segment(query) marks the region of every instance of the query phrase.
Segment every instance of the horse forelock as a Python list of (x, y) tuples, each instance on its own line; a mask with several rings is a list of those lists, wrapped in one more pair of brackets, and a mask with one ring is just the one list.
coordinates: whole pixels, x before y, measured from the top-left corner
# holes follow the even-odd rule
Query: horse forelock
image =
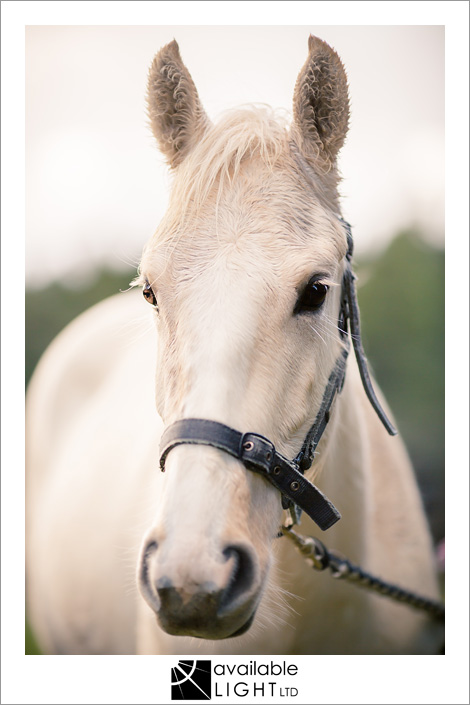
[[(239, 210), (247, 210), (258, 202), (258, 213), (264, 209), (269, 218), (268, 196), (279, 204), (279, 213), (269, 226), (273, 247), (286, 245), (293, 254), (299, 244), (302, 250), (315, 233), (321, 235), (326, 249), (332, 248), (344, 255), (344, 238), (341, 227), (337, 226), (337, 196), (324, 186), (321, 175), (310, 168), (306, 171), (301, 155), (290, 134), (288, 116), (284, 111), (276, 111), (267, 106), (251, 106), (226, 111), (215, 125), (211, 125), (190, 154), (173, 172), (173, 181), (168, 209), (144, 253), (144, 260), (156, 254), (165, 260), (179, 251), (178, 244), (182, 237), (204, 238), (211, 249), (219, 245), (224, 231), (224, 219), (233, 217), (223, 211), (224, 194), (237, 184), (245, 182), (246, 197)], [(210, 213), (216, 216), (209, 222)], [(271, 193), (267, 193), (269, 181)]]
[(259, 157), (264, 164), (271, 168), (281, 159), (286, 150), (288, 121), (283, 113), (277, 112), (266, 106), (249, 106), (224, 112), (219, 121), (208, 129), (204, 137), (196, 146), (193, 151), (176, 171), (173, 194), (183, 212), (190, 206), (197, 209), (202, 206), (216, 183), (222, 188), (226, 180), (232, 181), (239, 173), (241, 165), (250, 158)]

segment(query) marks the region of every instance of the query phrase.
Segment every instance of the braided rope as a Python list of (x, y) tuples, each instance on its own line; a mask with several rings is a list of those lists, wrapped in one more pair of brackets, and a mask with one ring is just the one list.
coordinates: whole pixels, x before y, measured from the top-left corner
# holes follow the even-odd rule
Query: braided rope
[(376, 577), (368, 573), (358, 566), (353, 564), (347, 559), (336, 552), (328, 549), (322, 542), (311, 536), (304, 537), (296, 533), (290, 525), (281, 527), (282, 534), (291, 540), (299, 551), (311, 564), (314, 569), (321, 571), (329, 568), (333, 577), (337, 579), (344, 579), (358, 586), (375, 592), (381, 595), (426, 612), (434, 619), (444, 622), (445, 610), (443, 603), (426, 598)]

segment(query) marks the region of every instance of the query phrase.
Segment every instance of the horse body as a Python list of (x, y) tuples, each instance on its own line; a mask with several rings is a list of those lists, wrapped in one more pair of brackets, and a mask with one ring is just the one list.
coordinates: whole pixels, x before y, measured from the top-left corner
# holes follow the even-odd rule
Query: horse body
[[(101, 304), (70, 325), (46, 353), (31, 384), (28, 402), (28, 589), (31, 620), (45, 651), (64, 653), (422, 653), (434, 652), (440, 633), (421, 616), (324, 576), (315, 575), (276, 535), (281, 517), (280, 492), (219, 449), (199, 446), (177, 446), (168, 456), (165, 475), (158, 472), (159, 440), (163, 427), (182, 417), (207, 419), (267, 436), (286, 457), (295, 457), (318, 409), (331, 370), (343, 344), (337, 329), (347, 241), (338, 213), (335, 159), (347, 129), (347, 88), (340, 60), (326, 44), (311, 38), (309, 58), (298, 79), (294, 101), (294, 125), (289, 133), (264, 110), (234, 112), (215, 127), (208, 122), (175, 42), (159, 52), (149, 77), (149, 108), (154, 133), (176, 174), (169, 210), (144, 253), (139, 271), (145, 295), (157, 311), (157, 330), (125, 337), (126, 323), (141, 319), (144, 304), (132, 292)], [(399, 440), (389, 438), (365, 398), (355, 361), (349, 360), (345, 383), (309, 474), (342, 511), (343, 519), (328, 532), (327, 543), (373, 572), (435, 598), (437, 594), (430, 539), (409, 461)], [(301, 526), (308, 533), (314, 530), (307, 516)], [(139, 596), (134, 575), (138, 564)]]

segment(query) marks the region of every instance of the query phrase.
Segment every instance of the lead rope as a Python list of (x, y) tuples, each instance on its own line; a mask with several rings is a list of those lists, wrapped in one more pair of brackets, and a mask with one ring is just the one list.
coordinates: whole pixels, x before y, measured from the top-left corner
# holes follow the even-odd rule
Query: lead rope
[(445, 608), (443, 603), (426, 598), (369, 574), (360, 567), (351, 563), (348, 559), (335, 551), (330, 550), (319, 540), (310, 536), (304, 537), (295, 532), (290, 524), (281, 527), (282, 535), (287, 537), (315, 570), (322, 571), (329, 567), (332, 576), (336, 579), (343, 579), (362, 588), (373, 591), (381, 595), (426, 612), (435, 620), (444, 621), (445, 615)]

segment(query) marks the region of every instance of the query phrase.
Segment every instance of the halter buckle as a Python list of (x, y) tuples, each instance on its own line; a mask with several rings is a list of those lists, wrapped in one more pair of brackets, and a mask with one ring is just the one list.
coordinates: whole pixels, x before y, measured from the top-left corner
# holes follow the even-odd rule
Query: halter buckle
[(255, 433), (248, 432), (242, 435), (240, 446), (240, 459), (245, 463), (252, 465), (257, 469), (269, 474), (273, 471), (274, 459), (276, 451), (272, 442), (263, 436)]

